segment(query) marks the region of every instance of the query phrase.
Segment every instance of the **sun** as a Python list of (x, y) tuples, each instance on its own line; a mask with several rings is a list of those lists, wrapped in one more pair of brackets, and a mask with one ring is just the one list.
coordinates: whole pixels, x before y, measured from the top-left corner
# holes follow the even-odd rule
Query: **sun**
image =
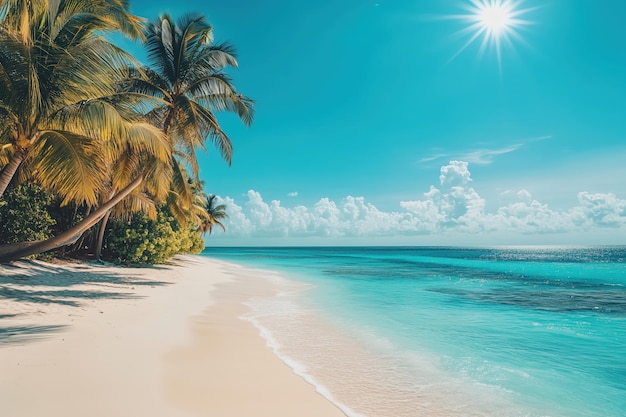
[(488, 49), (495, 50), (499, 67), (501, 67), (503, 45), (513, 47), (513, 41), (524, 42), (520, 30), (533, 23), (521, 17), (534, 9), (530, 8), (520, 8), (524, 0), (470, 0), (464, 7), (469, 13), (465, 14), (446, 16), (449, 18), (462, 20), (468, 25), (456, 33), (470, 37), (451, 59), (455, 58), (469, 46), (476, 41), (480, 42), (480, 50), (481, 56)]
[(506, 4), (498, 3), (494, 3), (486, 6), (479, 11), (476, 16), (486, 31), (493, 36), (499, 36), (512, 25), (511, 9)]

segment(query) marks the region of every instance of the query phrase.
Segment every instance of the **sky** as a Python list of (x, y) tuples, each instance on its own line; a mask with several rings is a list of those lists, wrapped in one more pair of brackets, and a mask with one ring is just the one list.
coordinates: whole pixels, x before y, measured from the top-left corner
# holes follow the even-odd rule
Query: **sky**
[[(289, 245), (568, 245), (626, 244), (626, 33), (623, 29), (624, 0), (353, 0), (330, 1), (262, 0), (197, 1), (131, 0), (131, 11), (150, 20), (165, 12), (175, 17), (191, 12), (203, 13), (213, 26), (216, 42), (230, 41), (237, 49), (239, 68), (229, 71), (239, 92), (255, 100), (255, 121), (248, 129), (233, 114), (219, 114), (217, 118), (234, 143), (233, 164), (229, 167), (212, 147), (199, 158), (206, 192), (218, 195), (227, 208), (226, 234), (219, 229), (205, 239), (208, 246)], [(130, 51), (143, 60), (140, 46), (126, 45)]]

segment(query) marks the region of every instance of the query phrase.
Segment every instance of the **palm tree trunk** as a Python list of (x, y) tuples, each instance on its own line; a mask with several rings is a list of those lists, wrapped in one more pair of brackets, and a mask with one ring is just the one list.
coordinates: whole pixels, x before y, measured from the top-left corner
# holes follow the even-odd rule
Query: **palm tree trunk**
[(25, 242), (0, 246), (0, 262), (6, 262), (18, 259), (23, 257), (48, 251), (72, 244), (76, 242), (81, 237), (84, 232), (93, 226), (103, 217), (118, 203), (122, 200), (143, 182), (143, 176), (140, 176), (132, 182), (112, 198), (80, 222), (59, 235), (43, 241)]
[(17, 150), (13, 155), (11, 159), (7, 165), (3, 169), (0, 173), (0, 196), (1, 198), (5, 191), (15, 174), (18, 168), (24, 159), (26, 152), (23, 150)]
[[(85, 239), (85, 235), (84, 233), (78, 241), (71, 245), (71, 247), (67, 246), (63, 247), (62, 252), (62, 256), (65, 255), (65, 252), (68, 251), (71, 253), (80, 249), (84, 243)], [(92, 207), (88, 206), (85, 212), (84, 216), (87, 217), (91, 212)], [(76, 207), (74, 215), (72, 219), (76, 217), (78, 211), (78, 207)]]
[(109, 209), (102, 219), (100, 226), (96, 243), (96, 247), (95, 258), (96, 260), (100, 260), (103, 243), (103, 240), (106, 228), (111, 212)]

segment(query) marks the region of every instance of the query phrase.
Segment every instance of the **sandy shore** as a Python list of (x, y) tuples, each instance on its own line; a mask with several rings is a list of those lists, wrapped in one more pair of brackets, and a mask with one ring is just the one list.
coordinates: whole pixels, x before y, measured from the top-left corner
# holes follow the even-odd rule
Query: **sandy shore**
[(25, 262), (12, 267), (0, 266), (0, 414), (13, 417), (32, 416), (116, 416), (325, 417), (340, 417), (345, 415), (276, 357), (251, 323), (240, 318), (248, 311), (243, 302), (251, 297), (272, 294), (275, 289), (269, 280), (237, 272), (236, 267), (199, 257), (180, 257), (170, 266), (154, 268), (125, 268), (79, 264), (54, 265), (37, 262)]

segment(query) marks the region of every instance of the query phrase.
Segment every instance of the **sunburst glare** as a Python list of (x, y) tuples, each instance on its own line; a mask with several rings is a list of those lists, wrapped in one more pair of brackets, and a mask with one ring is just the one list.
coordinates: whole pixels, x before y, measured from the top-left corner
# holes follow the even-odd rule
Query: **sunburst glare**
[(502, 52), (503, 44), (513, 47), (513, 40), (524, 42), (519, 32), (520, 29), (533, 23), (520, 17), (529, 12), (535, 8), (520, 8), (524, 0), (469, 0), (469, 4), (464, 7), (468, 12), (467, 14), (453, 15), (447, 17), (464, 21), (469, 25), (457, 33), (463, 36), (468, 35), (469, 39), (465, 43), (454, 55), (451, 60), (455, 58), (469, 46), (476, 41), (480, 41), (480, 55), (488, 48), (494, 49), (497, 57), (498, 65), (501, 71)]

